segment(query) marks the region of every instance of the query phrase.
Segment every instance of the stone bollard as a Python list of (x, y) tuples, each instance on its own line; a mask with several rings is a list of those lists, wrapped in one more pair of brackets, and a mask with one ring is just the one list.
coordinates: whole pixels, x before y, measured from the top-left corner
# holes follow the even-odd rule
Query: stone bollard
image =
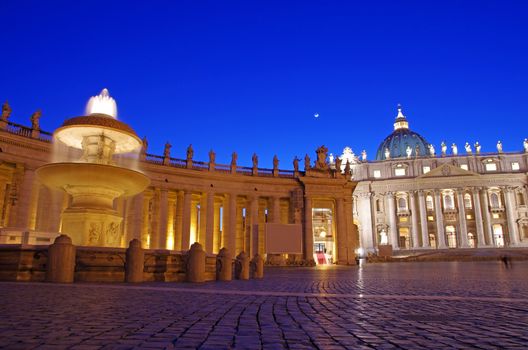
[(251, 262), (251, 266), (252, 278), (257, 279), (262, 279), (264, 275), (264, 261), (262, 257), (258, 254), (256, 254), (252, 260)]
[(191, 247), (187, 255), (187, 282), (205, 282), (205, 276), (206, 254), (202, 247), (202, 245), (197, 242), (191, 245)]
[(125, 282), (134, 283), (139, 283), (143, 282), (144, 260), (144, 252), (141, 247), (141, 243), (138, 239), (134, 239), (130, 241), (129, 246), (126, 251), (125, 274)]
[(228, 281), (232, 280), (232, 258), (230, 253), (227, 248), (222, 248), (219, 252), (217, 256), (216, 263), (216, 279), (220, 281)]
[(250, 260), (246, 253), (242, 251), (236, 258), (235, 272), (235, 276), (237, 279), (244, 280), (248, 280), (249, 278), (249, 270)]
[(62, 234), (55, 239), (54, 243), (49, 246), (48, 251), (48, 258), (46, 276), (46, 281), (54, 283), (72, 283), (74, 280), (74, 275), (76, 255), (76, 248), (72, 243), (71, 238), (64, 234)]

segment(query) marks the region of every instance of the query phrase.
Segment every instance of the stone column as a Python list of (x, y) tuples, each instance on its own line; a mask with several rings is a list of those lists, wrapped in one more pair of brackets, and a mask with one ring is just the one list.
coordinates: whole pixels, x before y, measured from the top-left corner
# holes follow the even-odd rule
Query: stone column
[(255, 196), (250, 198), (250, 209), (249, 211), (250, 215), (249, 219), (250, 225), (250, 237), (249, 248), (250, 256), (253, 257), (258, 253), (258, 242), (259, 238), (258, 233), (258, 207), (259, 197)]
[(17, 195), (17, 199), (15, 207), (11, 209), (11, 219), (9, 223), (9, 226), (26, 229), (30, 228), (31, 222), (33, 221), (35, 213), (33, 212), (36, 207), (34, 200), (35, 195), (34, 192), (39, 190), (34, 186), (35, 175), (34, 170), (26, 168), (23, 172), (23, 179), (18, 184)]
[(183, 226), (183, 210), (184, 194), (182, 191), (178, 191), (176, 199), (176, 204), (174, 228), (174, 250), (180, 251), (182, 250), (183, 230), (182, 232)]
[(484, 226), (480, 201), (479, 195), (478, 191), (480, 190), (477, 188), (472, 190), (472, 194), (474, 210), (475, 215), (475, 219), (477, 234), (477, 240), (478, 238), (477, 247), (486, 247), (486, 241), (484, 235)]
[(160, 215), (160, 188), (155, 188), (154, 190), (152, 202), (151, 224), (150, 231), (150, 249), (159, 249), (159, 237)]
[(305, 200), (304, 231), (304, 259), (307, 261), (313, 261), (313, 247), (314, 243), (312, 223), (312, 200), (309, 196), (305, 196)]
[(159, 214), (158, 237), (158, 243), (157, 247), (160, 249), (167, 249), (167, 241), (168, 219), (168, 189), (160, 189), (159, 206)]
[(412, 230), (412, 248), (419, 248), (418, 222), (418, 212), (417, 212), (415, 196), (415, 191), (410, 191), (409, 193), (411, 210)]
[(510, 245), (517, 246), (520, 242), (517, 222), (516, 221), (517, 217), (515, 207), (515, 200), (513, 197), (513, 189), (509, 187), (503, 189), (505, 200), (506, 213), (508, 225), (508, 230), (510, 238)]
[(237, 208), (236, 204), (237, 198), (236, 194), (230, 193), (228, 201), (228, 217), (226, 231), (226, 246), (230, 252), (236, 252), (236, 224), (237, 226), (236, 220), (237, 216), (236, 209)]
[(373, 233), (372, 226), (373, 228), (372, 218), (371, 197), (372, 193), (362, 193), (357, 196), (357, 212), (358, 219), (360, 223), (360, 246), (370, 252), (374, 251), (374, 246)]
[(337, 218), (336, 223), (337, 230), (336, 234), (337, 244), (337, 262), (342, 264), (346, 264), (348, 260), (347, 257), (347, 235), (344, 210), (344, 198), (336, 198), (336, 214)]
[(151, 241), (150, 243), (149, 228), (150, 223), (149, 220), (149, 204), (152, 197), (149, 190), (148, 196), (146, 192), (143, 195), (142, 215), (141, 228), (141, 238), (142, 246), (146, 248), (152, 248)]
[(129, 199), (130, 203), (131, 201), (129, 213), (127, 220), (128, 222), (126, 236), (126, 240), (129, 242), (134, 239), (141, 240), (141, 231), (142, 227), (143, 211), (144, 193), (140, 193), (133, 197)]
[(214, 192), (210, 191), (206, 195), (206, 202), (205, 235), (205, 251), (209, 254), (213, 253), (213, 245), (214, 241), (213, 237), (214, 233), (214, 215), (215, 203), (214, 205), (215, 196)]
[(173, 250), (175, 245), (175, 214), (176, 194), (171, 191), (168, 195), (168, 205), (167, 224), (168, 228), (167, 229), (167, 245), (166, 249)]
[(491, 223), (490, 211), (489, 206), (489, 201), (487, 188), (483, 188), (480, 192), (482, 203), (482, 211), (483, 215), (484, 231), (486, 236), (488, 240), (488, 244), (492, 246), (495, 246), (492, 226)]
[(185, 189), (183, 197), (183, 205), (182, 203), (183, 208), (182, 215), (182, 243), (181, 250), (189, 250), (190, 246), (191, 224), (191, 214), (192, 192)]
[(418, 195), (420, 211), (421, 235), (422, 233), (422, 247), (425, 248), (429, 248), (430, 246), (429, 239), (428, 226), (427, 215), (427, 211), (425, 202), (424, 193), (423, 191), (418, 191)]
[(281, 222), (280, 217), (280, 198), (278, 197), (272, 197), (271, 202), (272, 202), (271, 223), (279, 223)]
[(391, 243), (394, 250), (399, 249), (398, 233), (397, 228), (395, 208), (395, 198), (393, 192), (387, 192), (387, 211), (386, 215), (388, 215), (389, 227)]
[(445, 236), (445, 231), (444, 224), (443, 215), (440, 196), (440, 191), (436, 189), (434, 193), (435, 211), (435, 215), (437, 230), (437, 236), (438, 248), (443, 249), (447, 248)]
[(464, 197), (464, 189), (457, 189), (456, 191), (458, 206), (459, 226), (460, 228), (461, 248), (469, 248), (468, 239), (467, 228), (467, 224), (465, 208)]
[(221, 239), (220, 222), (220, 208), (222, 205), (222, 200), (219, 198), (215, 198), (214, 205), (214, 222), (213, 243), (213, 253), (218, 253), (222, 247), (221, 245), (222, 243)]

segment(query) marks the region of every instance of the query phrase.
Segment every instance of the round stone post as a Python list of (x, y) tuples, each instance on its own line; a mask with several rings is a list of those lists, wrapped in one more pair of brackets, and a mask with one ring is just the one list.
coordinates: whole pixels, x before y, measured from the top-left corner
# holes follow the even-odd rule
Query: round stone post
[(46, 276), (46, 281), (54, 283), (72, 283), (74, 280), (74, 276), (76, 253), (76, 248), (72, 243), (71, 237), (63, 234), (56, 238), (53, 244), (48, 247), (48, 258)]
[(241, 252), (236, 258), (235, 272), (235, 276), (237, 279), (244, 280), (248, 280), (249, 278), (249, 266), (250, 260), (248, 256), (247, 256), (245, 252)]
[(134, 239), (130, 241), (129, 246), (126, 251), (125, 274), (125, 282), (134, 283), (139, 283), (143, 282), (144, 260), (144, 252), (138, 239)]
[(187, 281), (192, 282), (205, 282), (205, 274), (206, 254), (202, 247), (202, 245), (197, 242), (191, 245), (191, 247), (188, 253), (187, 259)]
[(252, 260), (251, 262), (251, 266), (252, 278), (256, 279), (260, 279), (263, 278), (264, 274), (264, 261), (262, 257), (258, 254), (256, 254)]
[(231, 255), (227, 248), (222, 248), (219, 252), (217, 256), (216, 265), (216, 276), (217, 280), (222, 281), (228, 281), (232, 280), (232, 260)]

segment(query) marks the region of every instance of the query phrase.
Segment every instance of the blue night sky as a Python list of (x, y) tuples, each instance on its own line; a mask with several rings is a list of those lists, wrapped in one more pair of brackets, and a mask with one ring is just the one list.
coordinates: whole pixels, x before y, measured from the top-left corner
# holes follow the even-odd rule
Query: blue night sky
[(505, 151), (519, 151), (528, 132), (525, 121), (528, 114), (528, 1), (240, 1), (11, 1), (1, 0), (0, 101), (8, 100), (13, 110), (11, 121), (28, 125), (30, 114), (40, 107), (43, 111), (40, 127), (51, 132), (65, 119), (82, 114), (88, 98), (106, 86), (118, 103), (119, 119), (131, 125), (140, 137), (148, 136), (150, 153), (162, 154), (165, 141), (172, 143), (172, 157), (184, 158), (186, 147), (192, 142), (196, 159), (206, 161), (210, 148), (217, 151), (217, 163), (229, 163), (232, 151), (238, 151), (239, 165), (250, 165), (253, 152), (258, 153), (261, 167), (271, 167), (273, 154), (278, 154), (281, 168), (291, 169), (294, 156), (315, 158), (315, 149), (323, 144), (336, 154), (349, 145), (358, 155), (364, 148), (372, 160), (379, 144), (392, 130), (397, 102), (402, 104), (412, 130), (419, 132), (439, 150), (440, 142), (456, 143), (463, 153), (463, 143), (480, 141), (483, 152), (494, 151), (497, 140), (502, 140)]

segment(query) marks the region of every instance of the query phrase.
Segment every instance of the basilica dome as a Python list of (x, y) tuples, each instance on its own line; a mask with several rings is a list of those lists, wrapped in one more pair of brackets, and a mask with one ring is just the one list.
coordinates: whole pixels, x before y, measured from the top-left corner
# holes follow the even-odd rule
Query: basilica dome
[(394, 125), (394, 131), (388, 136), (384, 140), (379, 146), (376, 155), (376, 160), (381, 160), (422, 156), (429, 154), (429, 143), (419, 134), (409, 129), (407, 118), (403, 115), (401, 106), (399, 104), (398, 109), (398, 113)]

